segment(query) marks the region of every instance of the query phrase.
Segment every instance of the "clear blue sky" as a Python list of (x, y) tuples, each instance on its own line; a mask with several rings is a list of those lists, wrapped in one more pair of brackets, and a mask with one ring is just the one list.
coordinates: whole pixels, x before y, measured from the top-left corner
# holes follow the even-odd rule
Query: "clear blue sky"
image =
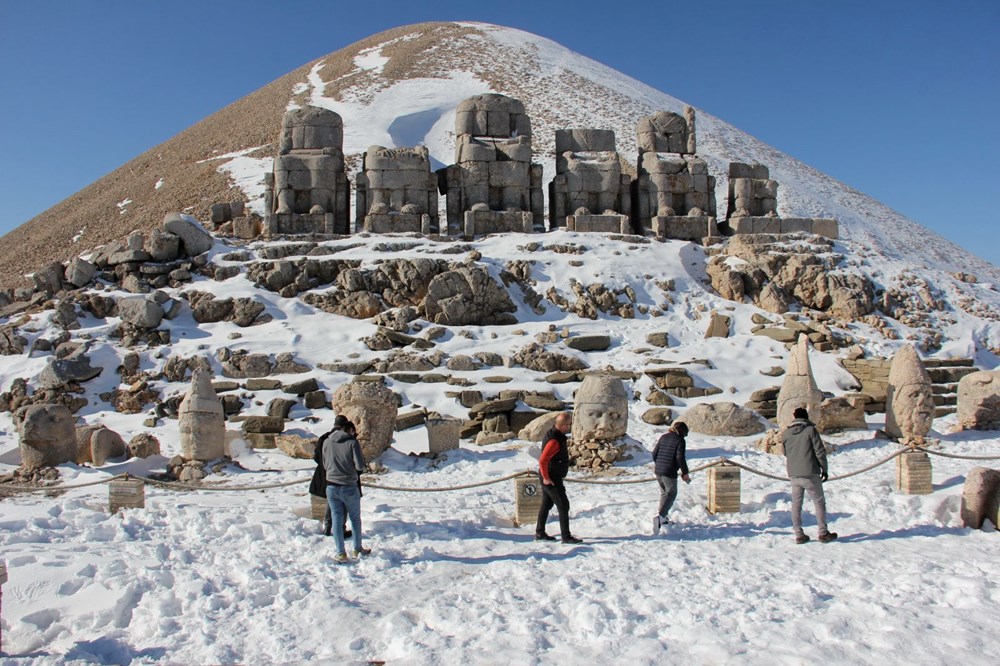
[(5, 233), (158, 143), (304, 63), (390, 27), (427, 20), (473, 20), (512, 26), (545, 36), (728, 121), (782, 151), (866, 193), (994, 263), (1000, 265), (1000, 64), (1000, 0), (756, 0), (555, 2), (377, 1), (370, 2), (226, 0), (63, 0), (0, 0), (0, 234)]

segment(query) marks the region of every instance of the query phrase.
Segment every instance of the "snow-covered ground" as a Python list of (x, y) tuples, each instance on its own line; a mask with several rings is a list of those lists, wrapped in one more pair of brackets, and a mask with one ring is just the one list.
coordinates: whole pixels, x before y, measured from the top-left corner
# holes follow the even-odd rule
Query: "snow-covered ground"
[[(68, 492), (63, 498), (23, 497), (0, 502), (0, 540), (11, 578), (4, 588), (4, 648), (12, 663), (289, 663), (381, 660), (411, 664), (484, 663), (805, 663), (993, 664), (998, 646), (994, 625), (1000, 594), (995, 578), (997, 534), (963, 529), (958, 514), (963, 476), (974, 463), (934, 457), (934, 494), (910, 497), (893, 490), (894, 464), (827, 486), (831, 525), (841, 538), (832, 544), (795, 545), (790, 528), (790, 498), (786, 484), (743, 473), (742, 513), (713, 516), (707, 512), (704, 474), (682, 489), (673, 514), (676, 525), (657, 538), (649, 533), (657, 496), (656, 483), (610, 486), (571, 484), (572, 530), (585, 540), (580, 546), (533, 542), (531, 526), (514, 527), (513, 481), (447, 493), (407, 493), (367, 489), (363, 502), (364, 536), (374, 555), (347, 566), (333, 563), (333, 544), (307, 516), (306, 483), (284, 490), (222, 493), (146, 490), (146, 509), (108, 515), (106, 486)], [(436, 464), (392, 451), (382, 459), (392, 471), (377, 482), (418, 488), (460, 485), (532, 467), (527, 443), (465, 447)], [(692, 435), (690, 458), (693, 465), (724, 455), (781, 474), (781, 460), (753, 451), (746, 441)], [(866, 466), (895, 449), (859, 430), (833, 439), (847, 445), (830, 458), (836, 475)], [(1000, 453), (998, 433), (941, 436), (949, 452)], [(251, 468), (296, 467), (282, 456), (246, 453), (238, 461)], [(232, 484), (309, 477), (306, 471), (228, 476)], [(127, 466), (113, 465), (100, 471), (65, 469), (67, 480), (80, 481), (119, 472)], [(422, 429), (399, 437), (399, 451), (422, 449)], [(649, 477), (649, 466), (640, 454), (626, 469), (630, 475)]]

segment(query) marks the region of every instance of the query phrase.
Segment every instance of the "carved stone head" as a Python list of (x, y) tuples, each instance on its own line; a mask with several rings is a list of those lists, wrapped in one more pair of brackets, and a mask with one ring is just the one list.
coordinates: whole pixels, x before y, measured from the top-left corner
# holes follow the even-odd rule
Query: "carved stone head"
[(886, 433), (903, 441), (921, 441), (930, 430), (933, 422), (935, 409), (930, 378), (913, 346), (907, 345), (899, 350), (893, 358), (890, 368), (886, 402)]
[(607, 441), (621, 438), (626, 434), (628, 417), (628, 398), (622, 379), (607, 375), (588, 375), (576, 392), (572, 428), (573, 438), (577, 441)]

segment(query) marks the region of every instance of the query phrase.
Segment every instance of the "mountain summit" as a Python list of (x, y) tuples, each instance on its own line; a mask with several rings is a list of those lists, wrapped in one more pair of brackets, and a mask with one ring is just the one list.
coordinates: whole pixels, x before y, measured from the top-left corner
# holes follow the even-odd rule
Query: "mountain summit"
[[(509, 28), (477, 23), (423, 23), (389, 30), (356, 43), (303, 66), (216, 113), (168, 141), (148, 151), (0, 239), (0, 286), (13, 286), (24, 275), (53, 260), (64, 260), (135, 230), (149, 230), (159, 224), (167, 211), (182, 210), (204, 220), (212, 203), (242, 198), (262, 212), (263, 175), (269, 171), (283, 112), (293, 105), (311, 105), (335, 110), (344, 119), (344, 145), (350, 177), (357, 171), (360, 155), (370, 145), (396, 146), (427, 145), (434, 167), (454, 161), (454, 110), (465, 97), (495, 91), (522, 100), (533, 124), (535, 160), (543, 165), (545, 183), (554, 176), (554, 129), (584, 127), (614, 130), (623, 160), (635, 165), (637, 120), (657, 110), (682, 112), (685, 103), (539, 36)], [(710, 114), (698, 111), (698, 151), (718, 178), (718, 201), (725, 201), (729, 161), (768, 165), (772, 177), (780, 183), (778, 214), (787, 217), (838, 217), (841, 237), (917, 269), (928, 268), (975, 273), (980, 281), (1000, 282), (1000, 269), (859, 192), (770, 147)]]

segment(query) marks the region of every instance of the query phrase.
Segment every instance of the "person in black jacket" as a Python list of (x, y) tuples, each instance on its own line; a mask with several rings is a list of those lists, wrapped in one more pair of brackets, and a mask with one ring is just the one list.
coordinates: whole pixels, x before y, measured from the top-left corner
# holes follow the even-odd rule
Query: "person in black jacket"
[(653, 535), (658, 534), (662, 525), (669, 524), (668, 514), (677, 496), (677, 484), (678, 470), (685, 482), (690, 483), (686, 458), (686, 436), (689, 430), (685, 423), (678, 421), (673, 423), (670, 429), (659, 438), (652, 452), (652, 458), (655, 464), (655, 473), (660, 489), (660, 495), (658, 513), (653, 519)]
[(555, 537), (548, 535), (545, 527), (551, 507), (555, 506), (558, 511), (562, 543), (577, 544), (583, 541), (572, 535), (569, 528), (569, 512), (570, 506), (563, 481), (568, 474), (569, 460), (566, 435), (572, 428), (572, 416), (564, 411), (557, 416), (554, 425), (543, 438), (543, 451), (539, 458), (539, 479), (542, 485), (543, 495), (536, 525), (535, 540), (555, 541)]

